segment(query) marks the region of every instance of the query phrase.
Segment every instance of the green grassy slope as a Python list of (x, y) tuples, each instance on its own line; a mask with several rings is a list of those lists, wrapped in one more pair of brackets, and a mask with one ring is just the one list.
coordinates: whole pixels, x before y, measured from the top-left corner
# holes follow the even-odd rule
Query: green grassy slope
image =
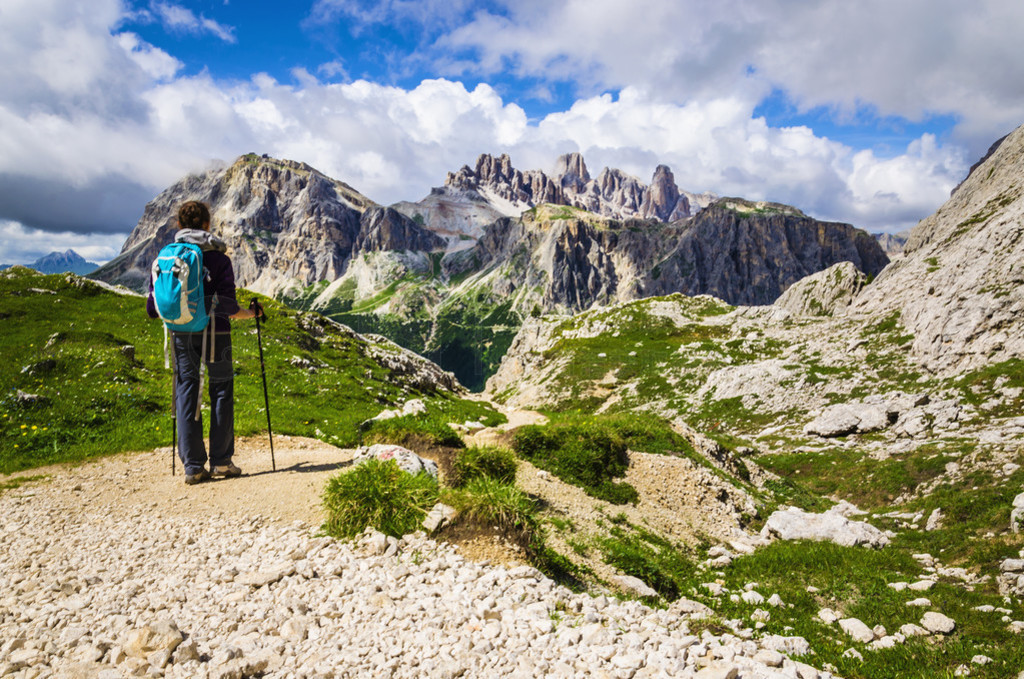
[[(0, 472), (5, 473), (56, 462), (79, 460), (98, 455), (170, 445), (170, 371), (163, 368), (163, 326), (146, 315), (144, 298), (118, 295), (84, 279), (63, 275), (44, 276), (16, 267), (0, 276), (0, 411)], [(487, 408), (442, 391), (423, 394), (368, 355), (369, 344), (316, 314), (294, 311), (261, 297), (270, 319), (262, 328), (274, 433), (311, 436), (339, 445), (353, 445), (359, 440), (358, 423), (412, 397), (425, 397), (429, 408), (456, 422), (478, 417)], [(234, 322), (233, 338), (235, 371), (236, 436), (265, 432), (266, 424), (255, 325), (251, 320)], [(19, 392), (40, 397), (33, 404), (18, 396)], [(247, 302), (253, 294), (240, 290), (240, 298)]]

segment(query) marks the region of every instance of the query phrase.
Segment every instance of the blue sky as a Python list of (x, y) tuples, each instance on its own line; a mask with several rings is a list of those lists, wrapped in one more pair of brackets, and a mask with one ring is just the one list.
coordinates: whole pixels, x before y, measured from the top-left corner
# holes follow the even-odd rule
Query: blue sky
[(1024, 121), (1024, 42), (1015, 35), (1024, 22), (1024, 3), (1007, 0), (882, 0), (801, 2), (796, 0), (497, 0), (308, 0), (303, 2), (144, 0), (0, 0), (0, 263), (28, 262), (51, 250), (75, 249), (98, 262), (114, 256), (149, 200), (182, 176), (253, 151), (304, 161), (383, 203), (419, 199), (457, 168), (484, 153), (509, 153), (519, 169), (550, 169), (559, 153), (581, 151), (594, 175), (604, 166), (618, 167), (648, 182), (657, 163), (669, 164), (681, 189), (790, 203), (819, 218), (849, 222), (872, 231), (902, 231), (934, 211), (989, 144)]

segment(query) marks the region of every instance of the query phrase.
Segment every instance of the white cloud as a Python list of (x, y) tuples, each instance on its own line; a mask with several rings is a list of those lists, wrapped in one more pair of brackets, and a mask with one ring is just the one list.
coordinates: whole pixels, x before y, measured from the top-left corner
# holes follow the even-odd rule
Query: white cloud
[(182, 62), (163, 51), (143, 41), (134, 33), (124, 32), (115, 36), (117, 42), (146, 75), (155, 80), (166, 80), (174, 76), (183, 66)]
[(235, 43), (234, 28), (220, 24), (216, 21), (201, 15), (197, 15), (189, 9), (178, 5), (166, 2), (157, 2), (152, 4), (152, 10), (168, 30), (196, 34), (208, 33), (227, 43)]
[[(457, 55), (471, 49), (477, 58), (447, 64), (455, 76), (463, 72), (496, 73), (510, 65), (522, 75), (584, 83), (594, 91), (634, 86), (678, 104), (721, 96), (763, 96), (769, 86), (783, 89), (803, 108), (826, 106), (851, 115), (864, 109), (915, 120), (937, 113), (956, 116), (960, 122), (956, 132), (979, 154), (987, 144), (1024, 120), (1024, 43), (1017, 34), (1024, 23), (1024, 4), (1016, 0), (899, 0), (796, 2), (789, 0), (683, 0), (672, 2), (660, 0), (573, 0), (506, 2), (504, 13), (483, 12), (442, 38), (438, 45)], [(442, 64), (450, 57), (442, 54), (437, 57)]]
[[(675, 102), (648, 87), (624, 87), (618, 96), (598, 95), (582, 98), (569, 109), (530, 122), (522, 109), (485, 84), (470, 89), (449, 79), (427, 79), (409, 90), (362, 81), (326, 84), (304, 71), (295, 73), (295, 84), (283, 84), (261, 73), (244, 82), (218, 82), (206, 74), (181, 76), (178, 59), (117, 28), (123, 7), (115, 0), (33, 0), (8, 0), (0, 27), (0, 56), (9, 67), (0, 73), (0, 218), (26, 225), (20, 242), (47, 233), (125, 234), (139, 218), (146, 201), (190, 171), (252, 151), (303, 161), (350, 184), (380, 203), (420, 199), (450, 171), (474, 162), (477, 154), (509, 152), (518, 168), (550, 169), (559, 153), (580, 149), (594, 174), (604, 165), (618, 167), (648, 181), (657, 163), (670, 164), (681, 188), (790, 203), (818, 217), (848, 221), (873, 229), (900, 230), (936, 209), (963, 174), (967, 161), (958, 148), (925, 136), (888, 159), (819, 137), (806, 127), (774, 128), (752, 114), (767, 85), (742, 74), (745, 85)], [(601, 17), (583, 17), (575, 3), (563, 3), (562, 17), (579, 16), (585, 54), (597, 81), (607, 78), (595, 57), (603, 38)], [(550, 62), (555, 32), (537, 35), (546, 47), (523, 57), (521, 67), (528, 70)], [(63, 64), (77, 53), (76, 78), (33, 76), (41, 64)], [(709, 4), (712, 26), (726, 33), (751, 21), (738, 16), (733, 27), (724, 26), (728, 11)], [(649, 30), (644, 37), (656, 47), (649, 58), (671, 67), (675, 47), (655, 43)], [(724, 40), (686, 49), (717, 64)], [(649, 19), (659, 25), (674, 19), (674, 3), (660, 3)], [(615, 15), (629, 31), (641, 30), (643, 23), (624, 11)], [(508, 51), (519, 43), (499, 31), (494, 38)], [(615, 69), (641, 68), (643, 60), (626, 57)], [(678, 30), (686, 40), (699, 34), (692, 22)], [(538, 4), (524, 4), (522, 11), (545, 17)], [(571, 69), (573, 62), (556, 62), (553, 67)]]

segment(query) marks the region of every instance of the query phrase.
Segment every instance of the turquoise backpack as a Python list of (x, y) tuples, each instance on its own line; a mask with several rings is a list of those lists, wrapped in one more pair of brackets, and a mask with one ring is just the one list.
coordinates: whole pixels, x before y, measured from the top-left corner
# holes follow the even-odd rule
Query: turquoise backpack
[(176, 332), (197, 332), (205, 330), (210, 320), (205, 304), (203, 284), (208, 275), (203, 265), (202, 251), (198, 245), (176, 242), (162, 247), (152, 266), (153, 297), (158, 314), (168, 330)]

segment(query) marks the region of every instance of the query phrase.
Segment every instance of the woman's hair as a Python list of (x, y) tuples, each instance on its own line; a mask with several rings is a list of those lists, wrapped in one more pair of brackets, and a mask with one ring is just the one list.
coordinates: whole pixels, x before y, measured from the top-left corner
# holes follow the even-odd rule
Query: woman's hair
[(178, 229), (202, 229), (210, 224), (210, 213), (208, 208), (204, 203), (196, 201), (190, 201), (181, 205), (178, 211)]

